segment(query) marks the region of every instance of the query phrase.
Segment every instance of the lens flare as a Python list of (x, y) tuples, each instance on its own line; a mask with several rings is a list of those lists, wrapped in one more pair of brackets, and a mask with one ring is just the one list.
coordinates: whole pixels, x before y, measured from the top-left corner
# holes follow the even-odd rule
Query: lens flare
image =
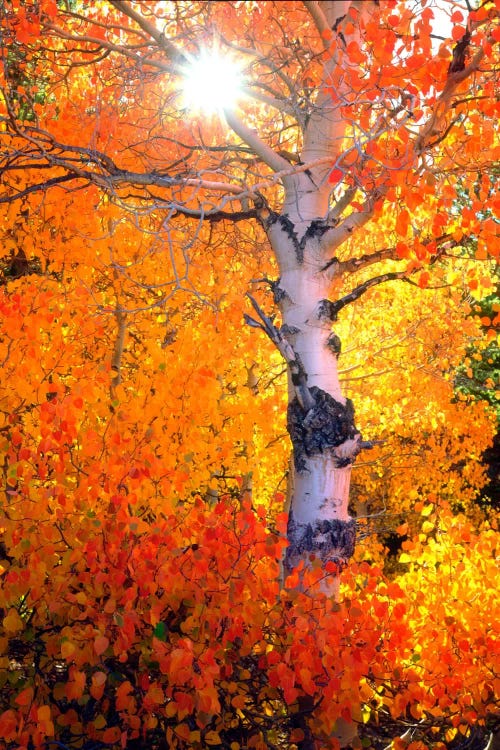
[(197, 58), (193, 59), (184, 76), (183, 87), (183, 98), (185, 107), (191, 110), (206, 114), (215, 114), (225, 109), (232, 109), (242, 94), (242, 78), (241, 71), (237, 64), (230, 58), (222, 56), (217, 50), (204, 50)]

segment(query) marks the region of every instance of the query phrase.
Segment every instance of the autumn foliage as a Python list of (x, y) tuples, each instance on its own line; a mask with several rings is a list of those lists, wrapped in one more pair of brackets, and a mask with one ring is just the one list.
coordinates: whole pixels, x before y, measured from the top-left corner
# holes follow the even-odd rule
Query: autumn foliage
[[(352, 748), (441, 749), (477, 742), (482, 748), (500, 725), (500, 614), (498, 600), (498, 528), (487, 502), (477, 505), (487, 474), (482, 456), (495, 436), (496, 382), (485, 376), (488, 399), (476, 399), (457, 387), (457, 375), (497, 351), (498, 169), (498, 4), (489, 0), (472, 12), (452, 3), (450, 37), (431, 49), (432, 3), (424, 3), (414, 19), (411, 4), (387, 2), (367, 20), (347, 19), (346, 37), (362, 22), (365, 41), (342, 44), (328, 28), (318, 43), (303, 3), (289, 2), (280, 22), (283, 46), (275, 45), (275, 3), (193, 3), (131, 3), (132, 8), (165, 32), (152, 40), (116, 2), (4, 1), (0, 23), (4, 38), (1, 113), (0, 408), (0, 749), (5, 750), (62, 747), (78, 750), (337, 748), (343, 723), (357, 726)], [(298, 82), (300, 101), (319, 80), (321, 64), (339, 54), (343, 62), (331, 79), (331, 102), (347, 79), (349, 92), (337, 105), (348, 126), (342, 148), (327, 167), (330, 188), (351, 198), (344, 221), (369, 214), (335, 251), (345, 273), (333, 282), (336, 300), (363, 289), (340, 308), (335, 330), (345, 344), (339, 366), (341, 383), (356, 405), (357, 423), (374, 447), (360, 456), (353, 474), (350, 511), (357, 517), (358, 545), (337, 601), (321, 594), (321, 580), (336, 571), (315, 564), (280, 581), (286, 538), (285, 501), (289, 446), (286, 430), (286, 366), (270, 342), (242, 322), (249, 288), (270, 311), (269, 280), (278, 275), (258, 212), (263, 192), (268, 210), (281, 200), (274, 172), (216, 118), (209, 126), (181, 111), (166, 38), (188, 46), (208, 21), (228, 34), (237, 27), (241, 40), (253, 39)], [(248, 104), (249, 120), (277, 152), (300, 152), (300, 137), (288, 111), (275, 123), (263, 97)], [(289, 38), (299, 26), (304, 57)], [(459, 74), (480, 54), (472, 79)], [(471, 28), (472, 34), (461, 62), (459, 45)], [(256, 59), (248, 68), (258, 79), (263, 65)], [(489, 315), (473, 314), (488, 296)]]

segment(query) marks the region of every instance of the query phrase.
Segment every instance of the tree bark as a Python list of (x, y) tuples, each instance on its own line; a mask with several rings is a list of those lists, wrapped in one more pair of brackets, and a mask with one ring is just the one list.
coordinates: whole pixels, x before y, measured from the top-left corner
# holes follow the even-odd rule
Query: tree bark
[[(322, 587), (326, 595), (338, 594), (339, 574), (355, 551), (355, 521), (348, 514), (351, 467), (360, 448), (361, 437), (355, 426), (353, 404), (342, 395), (338, 374), (338, 361), (341, 349), (340, 339), (331, 328), (335, 318), (333, 303), (329, 300), (336, 263), (330, 262), (332, 251), (345, 240), (346, 229), (329, 215), (334, 202), (328, 177), (337, 156), (345, 148), (346, 124), (329, 93), (330, 80), (336, 61), (334, 52), (325, 63), (323, 80), (314, 109), (305, 130), (301, 161), (318, 165), (297, 175), (285, 185), (285, 196), (281, 214), (271, 214), (267, 221), (266, 230), (279, 264), (280, 278), (273, 291), (282, 319), (281, 332), (293, 349), (302, 367), (313, 405), (306, 408), (297, 395), (293, 372), (289, 374), (288, 428), (293, 449), (290, 483), (290, 505), (287, 537), (289, 544), (284, 563), (285, 577), (300, 564), (303, 573), (316, 563), (324, 572)], [(307, 4), (319, 29), (335, 29), (341, 34), (345, 16), (352, 3), (330, 1)], [(368, 220), (371, 212), (369, 207), (348, 219), (360, 224)], [(344, 93), (341, 89), (336, 92), (341, 98)], [(350, 31), (351, 37), (360, 32)]]
[(294, 215), (271, 216), (268, 233), (280, 263), (281, 278), (274, 288), (274, 296), (282, 317), (281, 333), (290, 345), (305, 374), (307, 388), (313, 403), (304, 404), (297, 391), (298, 382), (294, 373), (289, 373), (289, 399), (287, 424), (293, 449), (288, 535), (289, 544), (284, 565), (285, 576), (302, 561), (302, 571), (307, 570), (316, 559), (323, 568), (330, 562), (323, 585), (325, 593), (335, 595), (338, 589), (338, 574), (354, 552), (355, 523), (348, 513), (351, 466), (360, 448), (360, 435), (354, 424), (354, 411), (352, 403), (342, 395), (338, 375), (338, 361), (341, 347), (339, 338), (332, 330), (331, 310), (333, 304), (327, 299), (331, 283), (324, 265), (324, 255), (320, 248), (321, 238), (325, 231), (325, 222), (318, 215), (306, 224)]

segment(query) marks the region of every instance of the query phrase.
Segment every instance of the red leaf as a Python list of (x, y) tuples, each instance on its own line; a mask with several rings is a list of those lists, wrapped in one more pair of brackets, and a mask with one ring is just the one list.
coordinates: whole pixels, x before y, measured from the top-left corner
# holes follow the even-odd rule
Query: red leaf
[(328, 179), (331, 184), (336, 184), (340, 182), (342, 180), (343, 176), (343, 172), (341, 169), (337, 168), (332, 170), (330, 174)]
[(429, 282), (430, 276), (429, 272), (425, 271), (420, 274), (418, 281), (418, 284), (420, 288), (425, 288), (427, 287)]
[(399, 235), (406, 236), (409, 224), (409, 215), (408, 210), (404, 209), (399, 212), (396, 221), (396, 230)]
[(455, 26), (452, 30), (452, 37), (454, 41), (459, 41), (461, 40), (465, 33), (465, 28), (462, 26)]

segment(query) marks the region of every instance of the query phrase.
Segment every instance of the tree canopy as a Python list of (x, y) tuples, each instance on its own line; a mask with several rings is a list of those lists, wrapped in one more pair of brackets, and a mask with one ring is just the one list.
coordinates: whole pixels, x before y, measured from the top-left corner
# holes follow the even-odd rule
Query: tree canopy
[[(262, 748), (367, 747), (418, 750), (484, 746), (499, 724), (497, 526), (487, 507), (476, 503), (488, 478), (483, 456), (497, 431), (495, 364), (498, 318), (498, 80), (499, 2), (309, 2), (129, 2), (125, 0), (4, 0), (1, 8), (0, 207), (3, 247), (0, 265), (0, 441), (2, 476), (0, 515), (0, 748), (18, 748)], [(207, 111), (185, 98), (184, 83), (194, 61), (214, 51), (243, 76), (238, 104)], [(305, 535), (292, 537), (286, 498), (298, 519), (315, 468), (329, 461), (346, 492), (338, 517), (304, 525)], [(304, 540), (309, 526), (331, 540), (312, 555)], [(342, 570), (340, 594), (328, 588)], [(318, 404), (338, 421), (321, 421)], [(356, 551), (348, 531), (357, 527)]]

